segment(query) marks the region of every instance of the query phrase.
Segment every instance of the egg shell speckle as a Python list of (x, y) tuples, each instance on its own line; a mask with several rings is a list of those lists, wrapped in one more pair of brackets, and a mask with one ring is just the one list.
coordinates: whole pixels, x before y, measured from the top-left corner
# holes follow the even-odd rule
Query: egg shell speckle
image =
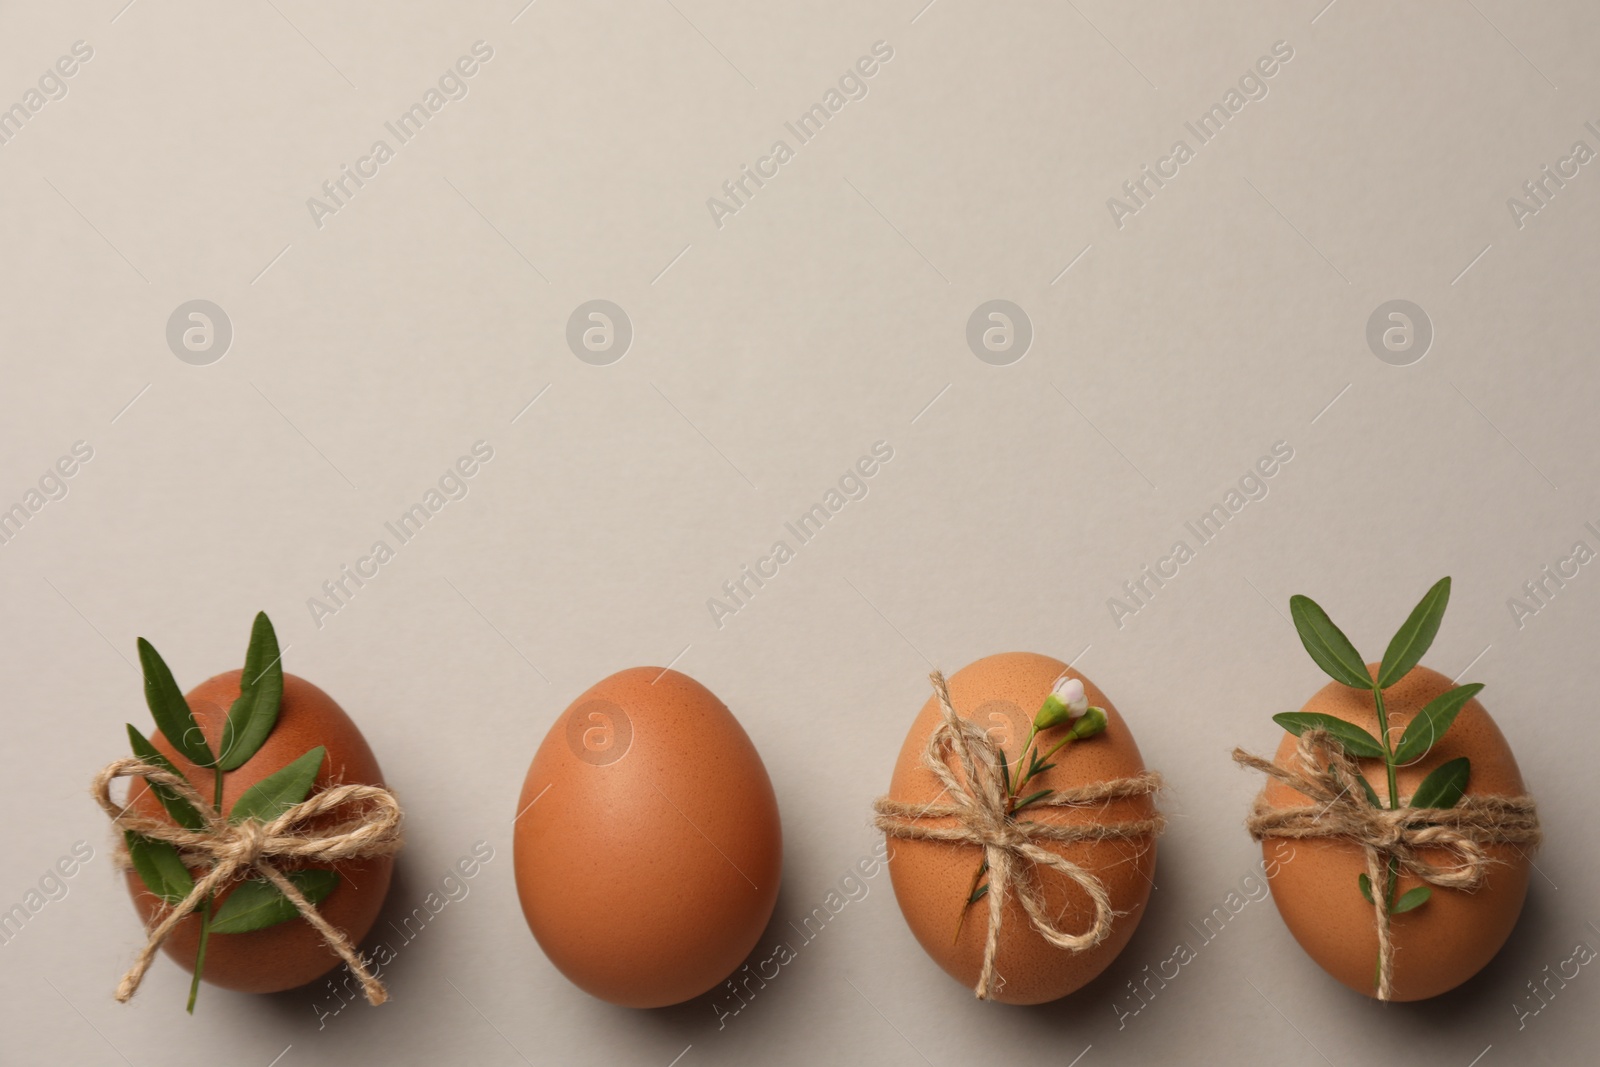
[[(227, 812), (246, 789), (319, 745), (328, 752), (311, 789), (313, 793), (337, 784), (385, 785), (377, 761), (359, 729), (332, 698), (308, 681), (286, 672), (278, 722), (262, 746), (242, 767), (224, 773), (222, 811)], [(309, 923), (298, 917), (272, 927), (243, 933), (210, 935), (202, 980), (228, 989), (257, 993), (276, 992), (308, 984), (343, 962)], [(374, 924), (388, 892), (393, 866), (392, 856), (339, 863), (339, 886), (317, 906), (321, 915), (358, 945)], [(228, 708), (239, 695), (242, 672), (236, 669), (206, 680), (185, 697), (213, 753), (218, 750)], [(199, 941), (200, 917), (192, 914), (179, 923), (162, 947), (167, 955), (192, 972)], [(149, 738), (205, 799), (214, 796), (214, 771), (191, 764), (158, 731)], [(163, 906), (131, 868), (126, 875), (136, 909), (148, 929)], [(134, 787), (132, 807), (141, 814), (170, 821), (159, 801), (141, 782)], [(219, 893), (219, 904), (231, 893), (231, 889)]]
[[(1095, 782), (1140, 774), (1146, 768), (1124, 719), (1093, 682), (1057, 659), (1030, 653), (1006, 653), (979, 659), (946, 680), (956, 713), (983, 726), (1016, 762), (1035, 713), (1062, 676), (1082, 679), (1090, 704), (1106, 709), (1107, 727), (1104, 733), (1066, 746), (1055, 761), (1057, 766), (1032, 780), (1028, 789), (1069, 789)], [(1036, 932), (1014, 895), (1006, 901), (996, 968), (1004, 982), (994, 999), (1013, 1004), (1042, 1004), (1076, 991), (1104, 971), (1127, 944), (1145, 911), (1157, 860), (1154, 837), (1133, 841), (1041, 843), (1047, 849), (1089, 870), (1102, 880), (1118, 915), (1106, 940), (1081, 954), (1054, 947)], [(972, 906), (954, 939), (973, 875), (983, 858), (979, 846), (891, 838), (890, 877), (904, 917), (923, 949), (955, 980), (971, 988), (980, 974), (988, 921), (987, 903)], [(888, 795), (906, 803), (932, 803), (944, 787), (921, 762), (928, 739), (942, 717), (936, 698), (930, 697), (910, 728), (893, 772)], [(1046, 908), (1062, 930), (1077, 934), (1092, 925), (1093, 904), (1082, 888), (1051, 870), (1040, 874)], [(1028, 808), (1027, 818), (1070, 824), (1149, 819), (1156, 809), (1149, 796), (1114, 800), (1087, 808)], [(1061, 727), (1040, 735), (1044, 752), (1064, 734)], [(955, 824), (953, 818), (930, 821), (930, 825)]]
[[(1499, 951), (1515, 926), (1528, 888), (1531, 861), (1516, 845), (1489, 845), (1486, 850), (1495, 861), (1485, 885), (1473, 892), (1435, 887), (1428, 903), (1391, 919), (1395, 947), (1394, 1000), (1413, 1001), (1440, 995), (1472, 977)], [(1287, 926), (1305, 951), (1334, 978), (1355, 991), (1373, 997), (1378, 946), (1374, 909), (1360, 893), (1357, 877), (1367, 869), (1362, 849), (1347, 838), (1262, 841), (1274, 901)], [(1472, 763), (1466, 795), (1522, 795), (1526, 789), (1509, 745), (1483, 706), (1474, 698), (1463, 707), (1451, 728), (1422, 759), (1397, 771), (1398, 792), (1408, 798), (1430, 771), (1449, 760), (1466, 755)], [(1455, 686), (1449, 677), (1419, 666), (1384, 692), (1391, 743), (1397, 743), (1412, 718), (1432, 699)], [(1379, 735), (1373, 694), (1330, 681), (1300, 709), (1332, 715)], [(1264, 789), (1267, 802), (1279, 808), (1309, 803), (1302, 793), (1272, 779)], [(1387, 779), (1380, 759), (1362, 759), (1359, 766), (1381, 801), (1388, 803)], [(1285, 732), (1274, 759), (1279, 766), (1294, 766), (1297, 738)], [(1401, 874), (1399, 893), (1423, 883), (1412, 875)], [(1449, 863), (1449, 855), (1433, 850), (1423, 855), (1432, 862)], [(1367, 668), (1375, 678), (1379, 664)]]
[(702, 684), (674, 670), (634, 668), (609, 676), (581, 695), (555, 722), (532, 761), (517, 807), (514, 847), (517, 886), (527, 923), (551, 962), (573, 983), (596, 997), (631, 1008), (677, 1004), (714, 988), (736, 969), (756, 944), (775, 907), (781, 872), (782, 842), (777, 800), (760, 755), (732, 713)]

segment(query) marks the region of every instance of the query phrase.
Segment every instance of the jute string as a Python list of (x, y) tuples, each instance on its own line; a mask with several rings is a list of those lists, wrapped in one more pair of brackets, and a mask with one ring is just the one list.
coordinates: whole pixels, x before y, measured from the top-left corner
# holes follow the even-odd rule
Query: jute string
[[(168, 908), (165, 915), (149, 930), (147, 942), (115, 991), (116, 1001), (126, 1002), (135, 994), (158, 949), (182, 920), (214, 893), (255, 872), (282, 892), (359, 979), (369, 1004), (378, 1005), (388, 999), (384, 986), (366, 967), (348, 936), (327, 922), (277, 865), (282, 862), (322, 865), (396, 854), (402, 845), (402, 814), (398, 801), (386, 788), (364, 785), (337, 785), (315, 794), (269, 821), (246, 819), (235, 825), (203, 799), (184, 777), (134, 758), (115, 761), (97, 773), (91, 792), (119, 831), (130, 831), (174, 846), (187, 867), (210, 866), (185, 898)], [(111, 783), (117, 778), (137, 776), (173, 790), (200, 812), (207, 825), (193, 830), (116, 805), (110, 797)], [(325, 828), (313, 827), (313, 820), (349, 805), (360, 805), (359, 814)]]
[[(1108, 937), (1116, 915), (1105, 887), (1096, 875), (1036, 843), (1143, 839), (1159, 834), (1165, 825), (1162, 816), (1117, 823), (1070, 825), (1018, 819), (1010, 811), (1011, 799), (1002, 769), (1006, 755), (979, 726), (956, 715), (943, 674), (935, 670), (930, 677), (943, 720), (931, 733), (921, 761), (943, 784), (948, 801), (914, 805), (883, 796), (875, 801), (875, 825), (890, 837), (977, 845), (983, 849), (988, 868), (988, 926), (981, 972), (973, 991), (979, 999), (992, 999), (996, 989), (995, 959), (998, 952), (1004, 904), (1012, 893), (1024, 908), (1033, 928), (1053, 946), (1077, 953), (1091, 948)], [(1062, 931), (1046, 913), (1037, 872), (1040, 867), (1056, 870), (1082, 888), (1094, 905), (1094, 922), (1078, 935)], [(1073, 789), (1059, 789), (1029, 807), (1076, 807), (1110, 800), (1154, 795), (1163, 785), (1159, 774), (1146, 772), (1133, 777), (1103, 781)], [(956, 825), (930, 825), (927, 820), (954, 818)]]
[[(1357, 761), (1323, 730), (1313, 728), (1300, 735), (1293, 766), (1282, 766), (1235, 748), (1233, 758), (1238, 764), (1259, 770), (1311, 799), (1312, 804), (1276, 809), (1260, 793), (1245, 824), (1254, 839), (1348, 837), (1363, 849), (1370, 884), (1379, 945), (1377, 993), (1379, 1000), (1392, 1000), (1395, 949), (1386, 895), (1389, 863), (1433, 886), (1471, 891), (1482, 886), (1494, 861), (1485, 847), (1500, 844), (1537, 846), (1542, 838), (1535, 803), (1530, 796), (1465, 796), (1451, 809), (1374, 807), (1366, 795)], [(1449, 859), (1437, 864), (1423, 857), (1424, 849), (1441, 850)]]

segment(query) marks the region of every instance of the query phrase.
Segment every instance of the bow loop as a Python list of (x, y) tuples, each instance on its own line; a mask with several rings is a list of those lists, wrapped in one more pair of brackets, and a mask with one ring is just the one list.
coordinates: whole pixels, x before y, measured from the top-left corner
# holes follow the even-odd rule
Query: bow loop
[[(346, 935), (329, 924), (277, 865), (280, 861), (333, 864), (341, 861), (394, 855), (403, 844), (401, 808), (392, 793), (378, 786), (344, 784), (329, 787), (290, 807), (267, 822), (246, 818), (234, 824), (203, 799), (185, 777), (136, 758), (116, 760), (97, 774), (92, 795), (118, 829), (174, 846), (186, 867), (210, 867), (185, 898), (173, 904), (149, 932), (147, 942), (116, 990), (116, 999), (124, 1003), (134, 995), (157, 950), (179, 923), (217, 892), (253, 871), (279, 889), (359, 978), (368, 1001), (376, 1006), (388, 998), (382, 983), (370, 972)], [(144, 815), (110, 800), (110, 783), (123, 777), (140, 777), (173, 791), (201, 814), (206, 824), (201, 829), (188, 829), (165, 819)], [(358, 806), (358, 813), (330, 826), (320, 817)]]

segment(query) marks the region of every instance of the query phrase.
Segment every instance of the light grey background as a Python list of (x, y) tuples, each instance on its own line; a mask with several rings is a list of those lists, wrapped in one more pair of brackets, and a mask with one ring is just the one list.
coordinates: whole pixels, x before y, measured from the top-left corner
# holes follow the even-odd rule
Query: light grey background
[[(95, 56), (0, 151), (0, 505), (11, 506), (79, 439), (95, 456), (0, 552), (0, 676), (8, 732), (0, 906), (10, 907), (80, 839), (98, 855), (0, 951), (0, 1059), (26, 1064), (707, 1063), (1572, 1063), (1592, 1056), (1599, 979), (1585, 967), (1535, 1016), (1528, 985), (1596, 938), (1592, 670), (1599, 577), (1592, 563), (1520, 626), (1507, 601), (1598, 526), (1594, 283), (1600, 164), (1589, 164), (1519, 229), (1506, 202), (1600, 123), (1600, 13), (1586, 3), (1056, 3), (739, 4), (723, 0), (349, 5), (102, 0), (0, 7), (0, 105), (17, 100), (79, 39)], [(585, 687), (618, 668), (675, 662), (734, 708), (766, 759), (785, 815), (785, 887), (761, 954), (873, 847), (868, 810), (926, 693), (925, 673), (1014, 648), (1072, 658), (1113, 697), (1171, 787), (1156, 895), (1136, 938), (1104, 978), (1066, 1001), (1032, 1010), (978, 1004), (919, 951), (881, 876), (722, 1030), (711, 997), (665, 1012), (617, 1010), (577, 992), (543, 959), (516, 906), (508, 829), (525, 767), (552, 720)], [(110, 995), (141, 939), (86, 784), (124, 750), (123, 721), (144, 722), (133, 639), (151, 637), (186, 687), (240, 663), (252, 612), (276, 619), (290, 670), (326, 687), (360, 723), (411, 816), (388, 917), (409, 913), (479, 839), (497, 856), (390, 968), (393, 1004), (318, 1020), (318, 988), (259, 998), (206, 988), (194, 1019), (181, 1013), (187, 974), (163, 959), (130, 1007)], [(1170, 955), (1259, 859), (1239, 823), (1259, 782), (1228, 762), (1231, 745), (1272, 746), (1270, 714), (1299, 705), (1323, 681), (1283, 617), (1290, 593), (1314, 594), (1372, 657), (1429, 582), (1448, 572), (1456, 595), (1429, 664), (1480, 681), (1540, 803), (1549, 841), (1513, 943), (1461, 991), (1422, 1006), (1381, 1006), (1343, 990), (1301, 953), (1267, 902), (1251, 904), (1136, 1016), (1125, 984)], [(344, 608), (317, 627), (306, 604), (480, 438), (495, 459)], [(748, 605), (716, 627), (707, 604), (880, 439), (895, 457)], [(1280, 440), (1295, 457), (1146, 607), (1117, 626), (1107, 603)], [(336, 214), (315, 225), (306, 203), (480, 39), (494, 58)], [(735, 215), (716, 225), (706, 204), (880, 41), (894, 58)], [(1158, 159), (1279, 40), (1294, 59), (1120, 229), (1106, 201)], [(181, 362), (166, 346), (167, 317), (192, 299), (214, 300), (232, 320), (232, 349), (208, 367)], [(1391, 367), (1366, 347), (1368, 315), (1393, 298), (1423, 307), (1436, 335), (1420, 363)], [(624, 307), (635, 332), (624, 359), (594, 367), (567, 350), (567, 316), (593, 298)], [(993, 367), (967, 349), (967, 316), (993, 298), (1024, 308), (1035, 336), (1021, 361)]]

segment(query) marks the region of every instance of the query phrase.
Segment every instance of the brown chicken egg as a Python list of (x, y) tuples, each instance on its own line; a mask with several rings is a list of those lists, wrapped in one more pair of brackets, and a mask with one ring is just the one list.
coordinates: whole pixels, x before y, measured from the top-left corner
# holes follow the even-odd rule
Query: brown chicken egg
[[(313, 794), (337, 783), (384, 785), (378, 763), (360, 731), (334, 700), (313, 684), (286, 672), (277, 723), (257, 752), (238, 769), (223, 772), (222, 811), (228, 812), (246, 789), (320, 745), (326, 747), (326, 757), (312, 787)], [(311, 982), (342, 962), (307, 920), (297, 917), (267, 928), (238, 933), (213, 933), (208, 937), (203, 980), (231, 990), (261, 993), (283, 991)], [(316, 906), (324, 918), (358, 944), (375, 922), (387, 894), (394, 860), (388, 857), (340, 862), (338, 886)], [(206, 680), (185, 696), (188, 704), (212, 751), (218, 751), (228, 710), (240, 692), (241, 670), (233, 670)], [(183, 918), (163, 945), (165, 953), (191, 972), (195, 964), (201, 921), (197, 913)], [(149, 738), (206, 800), (214, 793), (214, 771), (191, 763), (160, 732)], [(126, 876), (136, 909), (148, 928), (163, 905), (131, 868)], [(134, 788), (131, 807), (142, 815), (171, 821), (152, 792), (141, 784)], [(218, 895), (219, 906), (233, 890), (232, 886)]]
[(656, 1007), (679, 1003), (711, 990), (735, 970), (754, 947), (772, 914), (779, 888), (782, 848), (777, 800), (762, 760), (738, 721), (716, 696), (692, 678), (670, 669), (634, 668), (611, 675), (582, 694), (554, 723), (533, 759), (517, 806), (513, 866), (526, 922), (549, 959), (570, 981), (592, 995), (626, 1007)]
[[(1057, 659), (1030, 653), (1006, 653), (979, 659), (947, 679), (955, 712), (983, 728), (1003, 748), (1015, 774), (1033, 718), (1060, 678), (1080, 678), (1090, 704), (1105, 709), (1105, 732), (1070, 743), (1054, 760), (1056, 766), (1031, 780), (1026, 790), (1071, 788), (1139, 774), (1146, 770), (1131, 732), (1110, 701), (1092, 682)], [(1110, 934), (1096, 946), (1078, 953), (1049, 944), (1030, 924), (1029, 916), (1013, 894), (1006, 899), (995, 967), (1002, 980), (994, 999), (1013, 1004), (1038, 1004), (1071, 994), (1099, 975), (1124, 948), (1142, 918), (1152, 885), (1157, 853), (1153, 837), (1093, 842), (1040, 842), (1045, 848), (1093, 873), (1105, 886), (1116, 914)], [(908, 925), (926, 953), (960, 984), (973, 987), (981, 972), (988, 924), (988, 904), (967, 905), (973, 878), (984, 856), (978, 845), (892, 838), (889, 867), (895, 894)], [(928, 738), (943, 718), (936, 698), (930, 697), (910, 728), (896, 763), (888, 793), (891, 800), (918, 805), (936, 801), (944, 787), (922, 761)], [(1093, 925), (1094, 905), (1084, 889), (1054, 869), (1035, 869), (1047, 913), (1064, 933), (1081, 934)], [(1081, 807), (1036, 807), (1017, 817), (1062, 823), (1115, 822), (1152, 819), (1156, 810), (1149, 795)], [(1040, 733), (1045, 752), (1067, 732), (1064, 725)], [(955, 825), (954, 818), (926, 819), (932, 825)]]
[[(1435, 887), (1425, 905), (1391, 917), (1394, 952), (1393, 1000), (1412, 1001), (1438, 996), (1471, 978), (1499, 951), (1517, 922), (1528, 887), (1531, 863), (1523, 848), (1513, 844), (1485, 845), (1493, 860), (1485, 885), (1473, 891)], [(1262, 842), (1272, 894), (1281, 916), (1302, 948), (1331, 976), (1355, 991), (1374, 997), (1378, 939), (1374, 907), (1362, 895), (1357, 878), (1367, 870), (1363, 849), (1349, 838), (1267, 839)], [(1522, 795), (1526, 790), (1511, 749), (1488, 713), (1476, 699), (1468, 701), (1448, 730), (1421, 759), (1397, 771), (1399, 795), (1407, 799), (1431, 771), (1452, 758), (1468, 757), (1471, 765), (1465, 796)], [(1409, 721), (1432, 699), (1455, 686), (1449, 677), (1417, 666), (1384, 693), (1391, 743), (1397, 743)], [(1301, 711), (1328, 714), (1360, 726), (1375, 737), (1380, 733), (1373, 694), (1332, 681), (1312, 696)], [(1310, 802), (1301, 792), (1270, 778), (1263, 797), (1272, 807), (1297, 807)], [(1387, 782), (1382, 759), (1361, 759), (1361, 771), (1382, 803), (1388, 804)], [(1286, 733), (1274, 758), (1279, 766), (1294, 767), (1297, 738)], [(1398, 893), (1425, 884), (1410, 874), (1401, 874)], [(1431, 862), (1449, 863), (1449, 855), (1424, 849), (1423, 856)], [(1376, 678), (1379, 664), (1371, 664), (1368, 671)]]

